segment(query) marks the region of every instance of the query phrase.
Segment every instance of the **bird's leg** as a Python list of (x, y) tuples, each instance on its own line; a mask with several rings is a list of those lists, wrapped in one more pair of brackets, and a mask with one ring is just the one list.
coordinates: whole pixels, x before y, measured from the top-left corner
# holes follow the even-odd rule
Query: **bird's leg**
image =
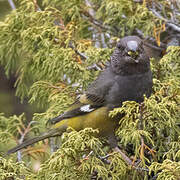
[(109, 134), (108, 137), (108, 142), (110, 146), (112, 149), (118, 146), (118, 142), (116, 136), (112, 133), (113, 134)]

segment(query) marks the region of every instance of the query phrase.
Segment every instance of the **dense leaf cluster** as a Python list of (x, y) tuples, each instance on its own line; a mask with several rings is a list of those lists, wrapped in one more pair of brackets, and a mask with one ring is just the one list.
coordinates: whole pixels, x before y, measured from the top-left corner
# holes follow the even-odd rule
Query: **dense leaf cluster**
[[(41, 145), (32, 147), (17, 155), (12, 155), (13, 160), (2, 156), (12, 144), (19, 143), (29, 136), (36, 134), (44, 130), (45, 122), (49, 119), (63, 112), (79, 93), (86, 89), (87, 85), (98, 75), (99, 71), (94, 71), (96, 66), (103, 68), (109, 59), (113, 49), (115, 40), (125, 35), (131, 34), (138, 29), (145, 35), (151, 36), (157, 27), (162, 27), (165, 20), (157, 16), (149, 10), (154, 5), (149, 1), (116, 0), (112, 1), (108, 0), (73, 0), (69, 1), (65, 0), (44, 0), (40, 6), (34, 0), (20, 0), (16, 10), (12, 11), (0, 25), (0, 64), (4, 66), (7, 75), (12, 72), (17, 74), (16, 93), (22, 100), (28, 98), (30, 103), (35, 103), (47, 110), (43, 113), (34, 113), (32, 121), (26, 119), (24, 115), (7, 117), (0, 113), (0, 147), (2, 154), (0, 158), (0, 179), (12, 178), (17, 179), (94, 179), (140, 179), (154, 176), (158, 179), (178, 179), (180, 175), (180, 82), (180, 46), (170, 46), (161, 60), (151, 58), (151, 63), (153, 74), (153, 94), (141, 104), (133, 102), (125, 102), (122, 107), (113, 110), (110, 114), (111, 117), (120, 112), (125, 115), (119, 122), (119, 127), (116, 133), (119, 140), (119, 146), (132, 161), (135, 166), (128, 166), (119, 153), (112, 152), (106, 144), (106, 139), (99, 139), (92, 134), (98, 130), (86, 129), (79, 132), (73, 131), (64, 133), (60, 140), (50, 140), (50, 146)], [(32, 172), (34, 158), (42, 163), (38, 172)], [(164, 6), (168, 12), (172, 12), (167, 3), (159, 1), (160, 5)], [(61, 146), (55, 153), (49, 152), (55, 147), (54, 143)], [(24, 161), (25, 165), (14, 162), (17, 158)]]

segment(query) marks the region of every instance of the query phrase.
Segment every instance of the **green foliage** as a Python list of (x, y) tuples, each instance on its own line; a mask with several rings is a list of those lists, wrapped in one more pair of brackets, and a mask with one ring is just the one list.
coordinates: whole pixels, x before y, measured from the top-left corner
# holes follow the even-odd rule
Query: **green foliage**
[(15, 163), (11, 160), (7, 160), (1, 157), (0, 158), (0, 180), (14, 179), (19, 180), (23, 180), (26, 175), (30, 174), (30, 172), (25, 166), (23, 163)]
[(180, 162), (175, 162), (168, 159), (167, 159), (162, 162), (164, 163), (158, 163), (156, 162), (152, 164), (150, 168), (156, 172), (159, 171), (161, 171), (158, 176), (157, 179), (158, 180), (164, 179), (165, 180), (175, 180), (179, 179), (180, 175)]
[(130, 34), (134, 29), (134, 27), (141, 29), (144, 33), (146, 36), (147, 34), (151, 35), (153, 27), (162, 22), (152, 14), (146, 7), (146, 3), (141, 4), (141, 5), (137, 3), (137, 4), (130, 0), (113, 0), (115, 1), (108, 0), (104, 0), (106, 1), (101, 1), (100, 7), (98, 7), (98, 11), (97, 13), (98, 19), (99, 19), (103, 18), (104, 22), (104, 24), (111, 25), (112, 27), (116, 27), (118, 29), (123, 28), (119, 35), (124, 36), (125, 33)]
[[(39, 131), (40, 125), (36, 123), (34, 122), (36, 121), (32, 121), (27, 124), (27, 122), (24, 113), (18, 116), (14, 115), (7, 118), (1, 112), (0, 117), (0, 146), (3, 147), (3, 144), (9, 144), (17, 142), (15, 143), (17, 143), (20, 136), (22, 137), (26, 136), (29, 132), (33, 132), (37, 133)], [(9, 139), (11, 139), (15, 141), (16, 142), (10, 142)], [(5, 148), (6, 152), (8, 147), (9, 149), (9, 146)], [(33, 126), (31, 125), (34, 124)]]
[(2, 113), (0, 116), (1, 127), (0, 125), (1, 142), (6, 142), (6, 143), (8, 142), (8, 138), (11, 138), (18, 135), (20, 130), (24, 124), (23, 122), (25, 117), (24, 118), (24, 114), (23, 114), (18, 117), (15, 115), (12, 116), (8, 118), (4, 117)]
[[(116, 34), (114, 27), (115, 27), (120, 30), (122, 28), (121, 32), (118, 32), (118, 36), (120, 35), (124, 37), (125, 33), (130, 34), (134, 29), (134, 27), (139, 28), (147, 35), (149, 34), (149, 35), (153, 33), (153, 27), (162, 24), (162, 21), (160, 20), (151, 13), (146, 7), (146, 1), (143, 2), (143, 4), (135, 3), (131, 0), (112, 0), (114, 1), (108, 0), (92, 0), (93, 5), (92, 5), (94, 9), (93, 10), (97, 12), (96, 15), (97, 20), (101, 20), (103, 21), (105, 26), (107, 25), (110, 27), (105, 30), (110, 30), (110, 33)], [(82, 0), (75, 0), (68, 2), (70, 1), (65, 0), (59, 1), (54, 0), (56, 1), (45, 0), (43, 5), (50, 5), (54, 7), (58, 7), (61, 11), (63, 19), (65, 22), (69, 21), (73, 21), (80, 25), (81, 26), (80, 30), (85, 31), (81, 28), (84, 27), (84, 29), (89, 25), (87, 21), (83, 18), (83, 15), (91, 19), (90, 22), (89, 23), (92, 23), (92, 15), (88, 10), (92, 8), (86, 3)]]
[[(87, 88), (88, 84), (100, 73), (89, 68), (95, 63), (99, 63), (104, 64), (110, 57), (113, 50), (108, 48), (111, 46), (109, 39), (118, 37), (129, 34), (136, 28), (142, 30), (145, 35), (152, 35), (154, 27), (158, 25), (162, 25), (163, 22), (152, 14), (147, 8), (145, 0), (143, 3), (136, 3), (130, 0), (116, 0), (112, 1), (108, 0), (91, 0), (92, 7), (83, 1), (79, 0), (68, 1), (44, 0), (41, 12), (33, 1), (27, 0), (21, 0), (17, 9), (7, 16), (4, 22), (0, 22), (0, 63), (4, 66), (7, 75), (12, 72), (17, 74), (16, 89), (17, 95), (23, 99), (28, 98), (30, 104), (34, 103), (47, 109), (42, 113), (35, 113), (33, 116), (33, 121), (27, 121), (24, 114), (17, 116), (5, 117), (0, 113), (0, 144), (2, 151), (6, 152), (7, 148), (13, 143), (19, 143), (22, 137), (30, 136), (39, 133), (39, 129), (44, 130), (45, 122), (49, 119), (63, 112), (74, 100), (77, 95)], [(115, 179), (147, 179), (148, 175), (147, 168), (156, 173), (158, 179), (177, 179), (179, 176), (180, 162), (180, 118), (180, 110), (179, 106), (180, 98), (180, 47), (169, 47), (165, 56), (159, 61), (151, 58), (151, 62), (153, 73), (153, 94), (141, 104), (134, 102), (124, 102), (123, 106), (114, 110), (110, 113), (111, 117), (120, 112), (125, 116), (119, 120), (119, 127), (116, 133), (119, 139), (119, 144), (126, 155), (132, 159), (135, 163), (139, 160), (138, 169), (128, 166), (124, 161), (119, 153), (112, 152), (105, 144), (104, 140), (96, 138), (93, 134), (97, 130), (85, 129), (79, 132), (73, 130), (69, 133), (64, 133), (61, 139), (61, 146), (59, 150), (51, 155), (41, 166), (38, 172), (30, 172), (31, 167), (28, 163), (32, 156), (33, 151), (23, 157), (24, 164), (14, 163), (13, 161), (0, 158), (0, 173), (4, 179), (12, 177), (23, 179), (25, 174), (25, 179), (88, 179), (92, 178)], [(107, 48), (102, 48), (103, 42), (98, 48), (94, 46), (93, 31), (100, 33), (109, 33), (110, 38), (105, 36), (105, 41)], [(84, 60), (76, 51), (83, 53), (89, 58)], [(90, 12), (93, 9), (96, 13), (94, 18)], [(38, 154), (36, 145), (34, 153)]]
[[(113, 179), (117, 179), (121, 177), (124, 178), (126, 177), (126, 165), (122, 160), (119, 154), (115, 153), (112, 153), (110, 158), (111, 162), (109, 165), (105, 165), (99, 157), (106, 155), (102, 148), (102, 143), (92, 135), (98, 131), (96, 130), (92, 130), (90, 127), (79, 132), (73, 131), (69, 133), (64, 133), (62, 139), (62, 145), (60, 149), (56, 152), (43, 164), (38, 172), (35, 176), (30, 177), (30, 179), (55, 179), (59, 179), (60, 176), (62, 180), (65, 179), (89, 179), (94, 176), (92, 175), (96, 173), (98, 177), (102, 177), (104, 179), (108, 179), (109, 175)], [(61, 169), (61, 171), (58, 170)]]
[[(54, 26), (53, 22), (59, 17), (61, 17), (61, 13), (57, 9), (51, 8), (47, 8), (43, 11), (35, 11), (33, 3), (31, 2), (22, 1), (22, 6), (8, 16), (4, 22), (0, 24), (1, 29), (0, 40), (1, 40), (0, 53), (1, 64), (5, 66), (7, 75), (11, 71), (16, 71), (18, 66), (18, 78), (16, 82), (17, 89), (16, 93), (23, 99), (28, 95), (29, 88), (32, 84), (32, 81), (49, 81), (52, 83), (64, 81), (64, 75), (69, 78), (71, 79), (71, 84), (75, 83), (80, 83), (83, 87), (87, 87), (87, 85), (94, 77), (94, 72), (90, 72), (86, 70), (86, 67), (93, 63), (106, 58), (110, 52), (103, 49), (96, 52), (91, 44), (87, 45), (82, 41), (78, 41), (81, 38), (78, 27), (74, 22), (70, 22), (62, 27)], [(86, 51), (89, 56), (91, 61), (84, 62), (80, 60), (74, 51), (68, 47), (70, 41), (81, 50)], [(98, 57), (94, 59), (90, 57)], [(19, 60), (20, 57), (24, 59)], [(41, 105), (46, 103), (45, 101)]]

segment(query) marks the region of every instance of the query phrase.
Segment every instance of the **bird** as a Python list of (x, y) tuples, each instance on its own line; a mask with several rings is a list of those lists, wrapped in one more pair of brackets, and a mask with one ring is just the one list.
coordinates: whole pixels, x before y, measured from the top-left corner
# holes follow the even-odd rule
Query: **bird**
[(115, 108), (121, 107), (123, 102), (128, 101), (134, 101), (140, 104), (144, 99), (144, 94), (146, 97), (150, 97), (152, 90), (152, 74), (150, 64), (150, 60), (148, 56), (145, 51), (144, 47), (143, 40), (136, 36), (125, 36), (118, 41), (114, 50), (106, 67), (92, 83), (88, 87), (86, 91), (80, 95), (78, 95), (74, 103), (62, 114), (48, 121), (51, 126), (50, 129), (38, 136), (31, 139), (27, 140), (13, 148), (8, 151), (7, 154), (11, 154), (37, 142), (51, 137), (60, 136), (64, 133), (69, 126), (77, 131), (78, 131), (88, 127), (99, 130), (98, 136), (107, 138), (109, 142), (110, 147), (117, 147), (117, 141), (115, 135), (115, 131), (118, 126), (119, 119), (123, 117), (123, 114), (118, 114), (114, 117), (109, 117), (109, 112)]

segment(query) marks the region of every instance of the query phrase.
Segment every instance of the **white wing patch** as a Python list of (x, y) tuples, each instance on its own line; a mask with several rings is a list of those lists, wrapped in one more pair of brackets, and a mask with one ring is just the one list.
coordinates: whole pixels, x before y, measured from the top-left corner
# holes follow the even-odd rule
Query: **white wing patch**
[(89, 103), (88, 105), (83, 105), (85, 106), (80, 107), (80, 110), (84, 112), (90, 112), (94, 110), (94, 108), (90, 108), (90, 107)]

